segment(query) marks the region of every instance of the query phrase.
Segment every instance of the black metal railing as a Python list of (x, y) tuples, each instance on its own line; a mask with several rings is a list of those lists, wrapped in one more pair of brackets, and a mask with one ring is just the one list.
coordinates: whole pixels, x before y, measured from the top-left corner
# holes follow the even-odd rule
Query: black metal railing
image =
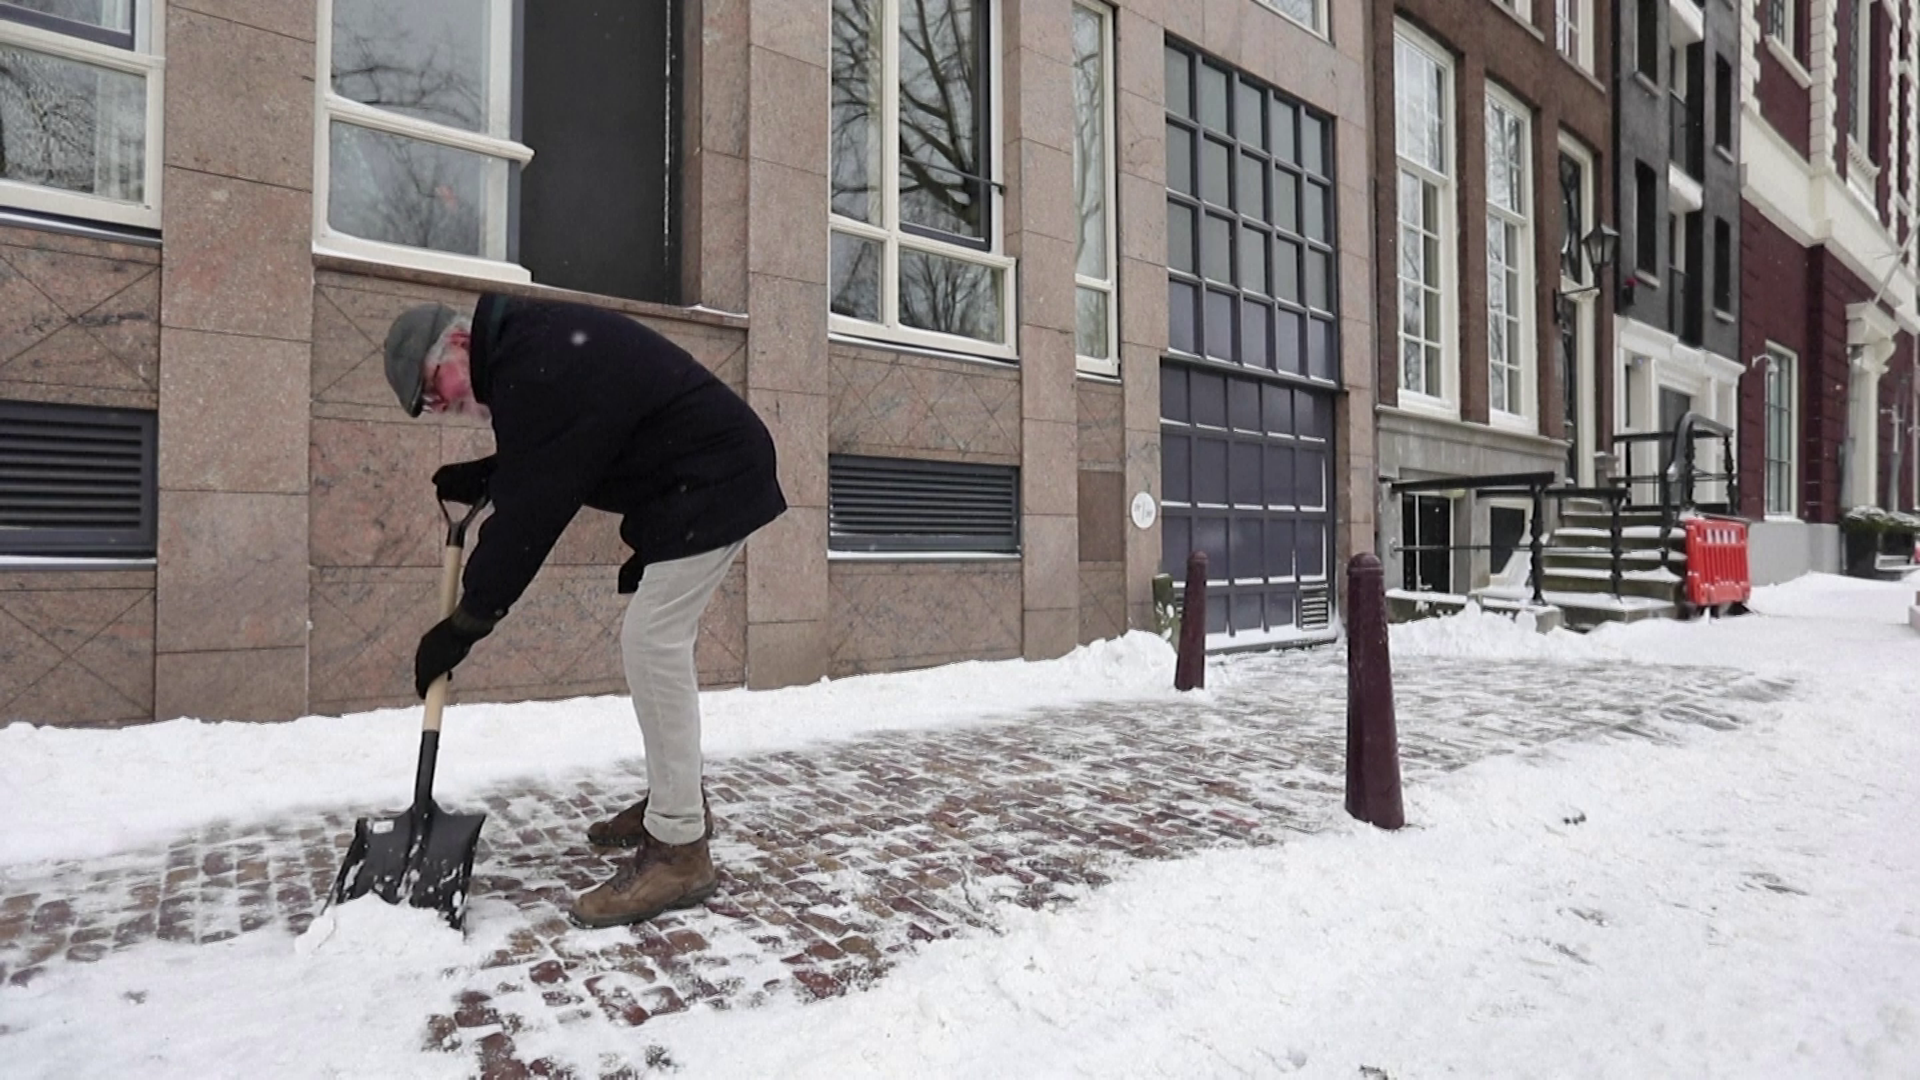
[[(1621, 460), (1627, 469), (1613, 480), (1625, 492), (1650, 489), (1657, 494), (1653, 502), (1629, 502), (1628, 510), (1658, 510), (1661, 515), (1661, 569), (1667, 569), (1671, 547), (1665, 540), (1681, 514), (1689, 511), (1730, 516), (1737, 515), (1740, 501), (1732, 428), (1688, 410), (1677, 419), (1671, 431), (1617, 433), (1612, 440), (1618, 450), (1624, 450)], [(1721, 470), (1703, 470), (1699, 464), (1698, 443), (1706, 439), (1719, 439)], [(1654, 473), (1637, 473), (1632, 470), (1637, 447), (1652, 445), (1660, 468)], [(1722, 485), (1723, 502), (1703, 501), (1698, 497), (1701, 483)]]
[[(1621, 514), (1629, 495), (1624, 487), (1581, 488), (1562, 483), (1557, 472), (1538, 472), (1445, 477), (1391, 483), (1388, 490), (1397, 495), (1445, 491), (1464, 491), (1476, 497), (1525, 497), (1531, 501), (1528, 547), (1530, 555), (1529, 584), (1532, 604), (1545, 605), (1543, 586), (1545, 506), (1550, 499), (1562, 505), (1567, 499), (1586, 498), (1608, 503), (1611, 523), (1610, 572), (1612, 592), (1620, 595), (1624, 554)], [(1399, 552), (1489, 550), (1495, 546), (1487, 543), (1401, 545)]]

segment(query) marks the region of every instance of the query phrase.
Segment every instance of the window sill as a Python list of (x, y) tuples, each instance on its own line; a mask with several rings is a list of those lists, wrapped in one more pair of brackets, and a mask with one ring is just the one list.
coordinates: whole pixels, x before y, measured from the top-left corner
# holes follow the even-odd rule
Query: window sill
[(834, 345), (852, 346), (872, 352), (897, 356), (904, 355), (963, 362), (989, 367), (996, 370), (1012, 372), (1018, 369), (1018, 356), (1004, 358), (938, 348), (891, 339), (846, 332), (836, 329), (829, 329), (828, 342)]
[(1655, 81), (1642, 71), (1635, 71), (1632, 76), (1632, 81), (1644, 91), (1657, 97), (1661, 96), (1662, 92), (1659, 86)]
[(1803, 89), (1810, 90), (1812, 86), (1812, 76), (1786, 46), (1770, 34), (1763, 35), (1767, 49), (1782, 66), (1790, 77)]
[[(1302, 21), (1296, 17), (1270, 4), (1262, 2), (1256, 5), (1282, 18), (1285, 22), (1306, 32), (1321, 40), (1330, 42), (1330, 37), (1325, 25), (1317, 27)], [(1319, 5), (1320, 20), (1324, 25), (1326, 18), (1325, 5)]]
[(1010, 344), (996, 344), (966, 337), (931, 331), (920, 331), (905, 327), (891, 327), (829, 313), (829, 339), (855, 341), (879, 348), (903, 350), (986, 362), (1019, 364), (1018, 349)]
[(1403, 387), (1399, 392), (1396, 406), (1400, 411), (1429, 417), (1456, 421), (1460, 419), (1460, 411), (1458, 402), (1409, 390)]
[(315, 269), (481, 293), (488, 292), (533, 299), (575, 302), (634, 315), (701, 323), (744, 330), (749, 323), (746, 315), (699, 307), (686, 307), (593, 294), (532, 283), (517, 284), (436, 270), (404, 266), (316, 249), (314, 256)]
[(1716, 144), (1713, 148), (1715, 154), (1721, 158), (1728, 164), (1736, 164), (1737, 160), (1732, 148)]
[(1713, 311), (1713, 315), (1717, 321), (1727, 324), (1733, 324), (1736, 320), (1736, 316), (1732, 313), (1715, 307)]
[(1546, 33), (1529, 19), (1500, 0), (1492, 0), (1493, 6), (1526, 30), (1526, 31), (1537, 40), (1544, 42)]
[(1786, 514), (1769, 513), (1763, 516), (1763, 522), (1771, 524), (1794, 525), (1805, 524), (1804, 520), (1796, 515)]
[(873, 552), (828, 550), (828, 562), (968, 562), (1017, 563), (1024, 557), (1018, 553), (970, 552)]
[(1540, 435), (1535, 419), (1527, 415), (1510, 413), (1493, 407), (1489, 412), (1488, 427), (1510, 433), (1534, 436)]
[(162, 239), (158, 231), (131, 226), (119, 227), (104, 223), (74, 219), (57, 215), (44, 215), (21, 209), (8, 207), (0, 209), (0, 226), (8, 226), (151, 248), (157, 250), (161, 247)]

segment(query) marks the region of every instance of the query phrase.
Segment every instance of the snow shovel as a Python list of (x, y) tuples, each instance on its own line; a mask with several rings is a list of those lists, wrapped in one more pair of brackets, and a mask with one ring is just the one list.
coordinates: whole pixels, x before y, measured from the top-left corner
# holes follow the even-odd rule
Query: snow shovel
[[(449, 676), (443, 674), (430, 685), (426, 698), (413, 805), (406, 811), (380, 820), (361, 818), (356, 822), (355, 833), (328, 901), (339, 904), (371, 892), (392, 905), (404, 902), (415, 908), (437, 908), (455, 930), (462, 928), (477, 842), (486, 814), (457, 814), (444, 811), (433, 799), (432, 790), (443, 710), (449, 693)], [(440, 508), (448, 527), (440, 594), (442, 618), (451, 615), (458, 601), (460, 566), (467, 528), (487, 502), (483, 496), (459, 521), (454, 519), (443, 500)]]

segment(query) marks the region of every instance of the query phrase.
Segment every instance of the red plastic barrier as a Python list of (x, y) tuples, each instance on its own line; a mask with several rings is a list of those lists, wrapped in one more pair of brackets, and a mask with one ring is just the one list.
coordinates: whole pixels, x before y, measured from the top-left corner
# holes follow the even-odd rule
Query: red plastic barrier
[(1696, 518), (1687, 521), (1685, 526), (1687, 561), (1686, 581), (1688, 601), (1696, 607), (1708, 607), (1731, 603), (1746, 603), (1751, 597), (1751, 587), (1748, 556), (1748, 530), (1745, 522), (1710, 518)]

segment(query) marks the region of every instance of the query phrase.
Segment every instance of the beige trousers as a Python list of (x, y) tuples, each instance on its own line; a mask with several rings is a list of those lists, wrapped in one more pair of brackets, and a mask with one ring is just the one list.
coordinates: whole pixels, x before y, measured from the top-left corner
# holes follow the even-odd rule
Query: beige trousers
[(669, 844), (688, 844), (704, 836), (701, 724), (695, 653), (700, 618), (745, 541), (713, 551), (647, 566), (623, 620), (621, 640), (623, 664), (644, 743), (649, 789), (645, 828), (654, 838)]

